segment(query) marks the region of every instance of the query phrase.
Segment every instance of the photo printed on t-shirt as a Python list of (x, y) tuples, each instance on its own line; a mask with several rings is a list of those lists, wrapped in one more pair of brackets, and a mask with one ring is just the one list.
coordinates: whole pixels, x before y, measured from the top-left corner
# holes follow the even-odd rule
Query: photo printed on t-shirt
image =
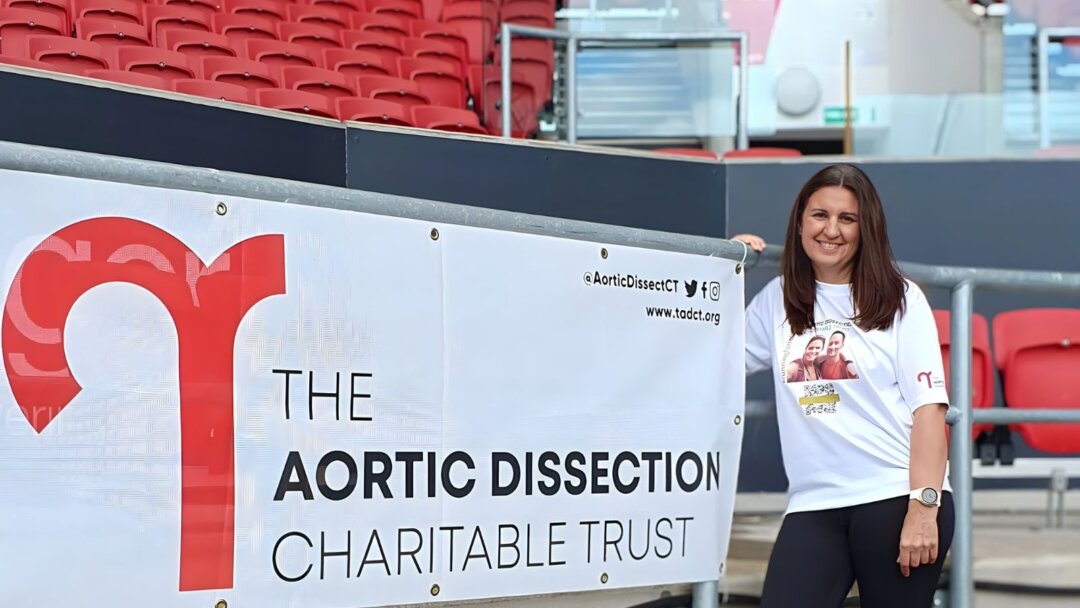
[(782, 359), (785, 363), (782, 380), (787, 383), (813, 382), (822, 380), (839, 381), (858, 378), (857, 365), (845, 345), (847, 338), (855, 329), (850, 321), (840, 321), (829, 319), (816, 323), (811, 330), (799, 335), (792, 335), (788, 340)]

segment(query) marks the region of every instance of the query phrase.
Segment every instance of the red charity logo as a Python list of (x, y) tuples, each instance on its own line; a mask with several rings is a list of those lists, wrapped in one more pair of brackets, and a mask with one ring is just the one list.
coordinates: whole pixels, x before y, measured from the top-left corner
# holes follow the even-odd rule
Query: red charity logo
[(31, 426), (40, 434), (82, 390), (69, 369), (64, 346), (64, 326), (73, 305), (86, 291), (109, 282), (126, 282), (145, 288), (162, 302), (174, 321), (178, 338), (181, 447), (181, 514), (179, 591), (227, 589), (233, 586), (235, 477), (233, 379), (234, 342), (239, 323), (254, 304), (270, 296), (285, 293), (284, 235), (260, 235), (235, 244), (207, 266), (180, 240), (151, 224), (123, 217), (100, 217), (74, 223), (45, 238), (25, 259), (13, 279), (4, 308), (0, 339), (5, 368), (15, 399)]

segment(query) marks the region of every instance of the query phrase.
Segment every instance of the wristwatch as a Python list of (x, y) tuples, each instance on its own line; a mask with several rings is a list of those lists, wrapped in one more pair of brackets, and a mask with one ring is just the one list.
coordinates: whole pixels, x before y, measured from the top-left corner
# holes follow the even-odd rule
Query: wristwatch
[(911, 491), (908, 497), (912, 500), (917, 500), (926, 507), (940, 506), (941, 502), (941, 496), (939, 491), (932, 487), (923, 487)]

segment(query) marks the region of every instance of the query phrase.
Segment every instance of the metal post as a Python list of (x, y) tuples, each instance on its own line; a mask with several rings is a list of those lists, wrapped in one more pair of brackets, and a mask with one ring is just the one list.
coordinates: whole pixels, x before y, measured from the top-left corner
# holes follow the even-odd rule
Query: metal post
[[(508, 24), (501, 24), (501, 101), (500, 105), (502, 137), (512, 137), (512, 115), (511, 111), (512, 105), (511, 32)], [(486, 87), (480, 90), (485, 91)]]
[(748, 117), (749, 105), (748, 100), (749, 78), (748, 72), (749, 68), (748, 58), (749, 54), (749, 42), (747, 33), (740, 33), (738, 37), (739, 53), (739, 89), (737, 110), (736, 143), (736, 148), (741, 150), (749, 148), (748, 137)]
[(1049, 113), (1048, 99), (1049, 93), (1049, 62), (1048, 57), (1049, 33), (1043, 30), (1038, 33), (1037, 42), (1038, 87), (1037, 114), (1039, 137), (1039, 149), (1045, 149), (1050, 146)]
[(692, 608), (717, 608), (718, 604), (718, 581), (708, 581), (693, 584)]
[(972, 514), (972, 423), (971, 412), (972, 390), (971, 360), (972, 344), (972, 304), (974, 285), (971, 281), (961, 281), (952, 289), (951, 316), (951, 346), (950, 350), (951, 368), (950, 388), (952, 393), (949, 418), (953, 422), (950, 445), (950, 461), (955, 512), (955, 530), (952, 548), (950, 592), (950, 608), (971, 608), (973, 597)]
[(577, 116), (578, 118), (576, 75), (577, 67), (578, 39), (572, 35), (567, 41), (566, 68), (566, 84), (565, 89), (567, 98), (566, 102), (567, 116), (567, 142), (574, 145), (577, 141)]

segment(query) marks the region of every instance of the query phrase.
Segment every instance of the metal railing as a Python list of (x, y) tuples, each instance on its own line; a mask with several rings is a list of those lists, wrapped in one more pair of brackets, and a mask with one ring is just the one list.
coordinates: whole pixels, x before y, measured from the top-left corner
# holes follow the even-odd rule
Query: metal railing
[(577, 143), (577, 56), (582, 43), (617, 43), (624, 48), (636, 45), (647, 47), (660, 43), (672, 43), (677, 46), (710, 45), (719, 42), (737, 43), (739, 54), (739, 74), (736, 103), (736, 149), (748, 148), (748, 103), (747, 96), (749, 87), (748, 72), (748, 34), (744, 32), (688, 33), (579, 33), (508, 23), (503, 23), (500, 31), (501, 57), (501, 124), (503, 137), (510, 137), (512, 132), (512, 118), (510, 110), (512, 106), (512, 37), (517, 36), (565, 42), (566, 46), (565, 70), (567, 123), (567, 143)]
[(1080, 37), (1080, 28), (1071, 27), (1040, 28), (1037, 38), (1037, 83), (1038, 87), (1037, 112), (1037, 117), (1039, 140), (1039, 149), (1045, 149), (1051, 146), (1051, 136), (1049, 124), (1049, 82), (1050, 78), (1049, 67), (1049, 47), (1052, 41), (1073, 37)]
[[(1044, 409), (972, 408), (972, 331), (973, 295), (976, 287), (998, 291), (1080, 292), (1080, 273), (941, 266), (910, 263), (901, 263), (905, 275), (922, 286), (950, 289), (951, 293), (950, 360), (950, 405), (946, 421), (954, 427), (954, 437), (969, 439), (951, 441), (949, 445), (951, 477), (956, 518), (951, 554), (950, 588), (948, 607), (953, 608), (972, 608), (974, 592), (972, 526), (973, 461), (972, 430), (974, 423), (1009, 424), (1026, 422), (1045, 423), (1080, 422), (1080, 403), (1076, 410)], [(781, 247), (771, 245), (761, 257), (762, 261), (777, 262)]]

